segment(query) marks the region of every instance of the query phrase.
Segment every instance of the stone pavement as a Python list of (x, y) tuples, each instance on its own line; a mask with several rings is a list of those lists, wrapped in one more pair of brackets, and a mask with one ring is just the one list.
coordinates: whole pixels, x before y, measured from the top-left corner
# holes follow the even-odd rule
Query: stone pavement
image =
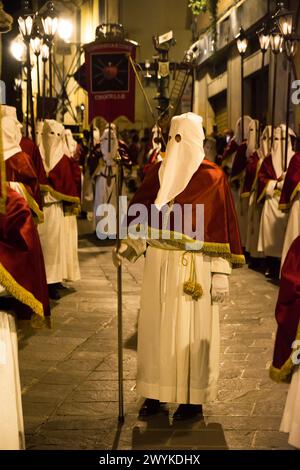
[(172, 413), (176, 408), (170, 405), (170, 415), (160, 415), (145, 421), (139, 421), (136, 415), (142, 400), (136, 398), (135, 385), (136, 361), (136, 327), (139, 305), (139, 296), (142, 274), (142, 260), (133, 265), (124, 263), (124, 381), (126, 415), (125, 424), (118, 428), (117, 335), (116, 306), (116, 272), (111, 260), (111, 247), (100, 243), (93, 236), (84, 234), (88, 229), (85, 222), (80, 221), (82, 234), (79, 243), (82, 280), (70, 285), (63, 298), (53, 307), (54, 329), (32, 330), (29, 326), (21, 325), (20, 334), (20, 364), (27, 449), (243, 449), (289, 449), (286, 435), (278, 432), (281, 417), (288, 387), (273, 383), (268, 377), (268, 369), (272, 356), (275, 329), (274, 310), (278, 288), (265, 280), (263, 276), (245, 268), (234, 271), (231, 280), (231, 295), (229, 303), (221, 308), (221, 372), (218, 401), (204, 406), (204, 418), (198, 422), (172, 423)]

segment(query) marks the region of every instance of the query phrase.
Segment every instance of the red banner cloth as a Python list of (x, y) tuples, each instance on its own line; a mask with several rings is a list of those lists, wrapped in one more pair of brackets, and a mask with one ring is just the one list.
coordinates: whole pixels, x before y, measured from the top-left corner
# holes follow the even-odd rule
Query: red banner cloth
[(85, 46), (85, 58), (87, 82), (87, 86), (89, 98), (89, 122), (91, 123), (94, 118), (98, 117), (102, 117), (108, 122), (112, 122), (117, 118), (123, 116), (134, 122), (135, 118), (135, 74), (130, 62), (129, 55), (135, 61), (136, 48), (131, 42), (126, 41), (103, 43), (96, 41)]

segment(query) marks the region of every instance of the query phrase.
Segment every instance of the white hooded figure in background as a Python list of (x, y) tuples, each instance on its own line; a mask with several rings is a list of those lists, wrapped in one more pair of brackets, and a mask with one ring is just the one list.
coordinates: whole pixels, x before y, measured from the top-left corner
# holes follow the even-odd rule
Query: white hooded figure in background
[[(140, 411), (140, 417), (156, 412), (160, 402), (181, 403), (173, 418), (180, 419), (201, 413), (201, 404), (215, 399), (219, 372), (219, 348), (220, 344), (219, 325), (219, 308), (214, 299), (223, 299), (228, 293), (228, 275), (231, 271), (230, 263), (225, 259), (217, 256), (211, 257), (199, 251), (185, 251), (184, 244), (176, 248), (167, 241), (150, 238), (144, 239), (128, 239), (121, 245), (120, 254), (133, 262), (145, 251), (147, 246), (141, 295), (141, 304), (138, 325), (138, 352), (137, 393), (147, 398)], [(158, 174), (160, 186), (155, 201), (155, 205), (158, 209), (167, 204), (172, 211), (174, 199), (186, 189), (205, 157), (203, 148), (204, 136), (201, 117), (192, 112), (172, 118), (165, 158), (161, 164)], [(208, 294), (201, 297), (196, 301), (188, 297), (181, 288), (188, 276), (194, 271), (197, 280)], [(217, 173), (222, 171), (216, 167)], [(182, 261), (186, 255), (186, 262)]]
[[(249, 198), (241, 198), (241, 192), (244, 184), (245, 172), (244, 170), (244, 174), (240, 181), (240, 198), (237, 216), (238, 215), (242, 245), (245, 248), (247, 241), (248, 213), (249, 207)], [(252, 119), (249, 123), (248, 128), (246, 128), (247, 148), (246, 152), (247, 160), (252, 156), (257, 147), (258, 140), (259, 134), (259, 121)]]
[[(262, 252), (265, 256), (275, 258), (281, 258), (282, 254), (284, 240), (288, 219), (288, 214), (283, 212), (279, 208), (279, 203), (281, 191), (283, 184), (285, 175), (284, 166), (284, 158), (286, 131), (286, 126), (282, 124), (275, 129), (273, 147), (271, 151), (272, 157), (272, 164), (278, 180), (270, 180), (266, 190), (266, 196), (262, 212), (259, 234), (258, 247), (258, 252)], [(292, 147), (291, 136), (295, 135), (293, 130), (289, 129), (289, 135), (288, 150), (287, 167), (294, 153)]]
[(101, 217), (97, 213), (98, 208), (103, 204), (111, 204), (116, 208), (116, 185), (117, 165), (114, 159), (116, 157), (118, 149), (118, 140), (116, 131), (116, 127), (112, 124), (111, 124), (105, 128), (100, 140), (100, 146), (103, 159), (100, 160), (97, 170), (95, 172), (96, 176), (95, 181), (94, 215), (95, 225), (97, 230), (97, 225)]
[(67, 156), (74, 157), (76, 151), (77, 145), (77, 141), (73, 138), (72, 131), (69, 129), (65, 129), (65, 137), (67, 149), (68, 154), (67, 152), (66, 154)]
[[(64, 218), (63, 203), (59, 200), (49, 193), (46, 193), (44, 199), (44, 223), (39, 225), (38, 229), (44, 257), (45, 263), (47, 282), (48, 285), (59, 283), (63, 281), (64, 267), (65, 246), (64, 235)], [(65, 152), (65, 142), (64, 129), (63, 125), (54, 120), (45, 120), (42, 131), (42, 138), (39, 147), (44, 166), (46, 172), (50, 172), (57, 164), (63, 156)]]
[[(78, 233), (77, 216), (72, 213), (64, 215), (64, 245), (63, 268), (63, 280), (74, 282), (80, 280), (81, 276), (80, 271), (78, 253)], [(73, 137), (71, 130), (65, 129), (65, 153), (69, 158), (73, 158), (77, 145), (77, 143)]]
[[(246, 250), (252, 258), (258, 258), (263, 257), (263, 254), (258, 252), (257, 249), (259, 235), (259, 231), (262, 209), (262, 207), (256, 203), (257, 197), (257, 176), (253, 183), (250, 194), (249, 201), (247, 228)], [(259, 158), (257, 166), (256, 176), (264, 159), (269, 155), (269, 151), (271, 139), (271, 126), (266, 126), (260, 138), (260, 146), (256, 151)]]
[(40, 146), (42, 139), (42, 133), (44, 122), (45, 121), (39, 120), (36, 123), (35, 129), (36, 139), (35, 137), (35, 142), (38, 147)]

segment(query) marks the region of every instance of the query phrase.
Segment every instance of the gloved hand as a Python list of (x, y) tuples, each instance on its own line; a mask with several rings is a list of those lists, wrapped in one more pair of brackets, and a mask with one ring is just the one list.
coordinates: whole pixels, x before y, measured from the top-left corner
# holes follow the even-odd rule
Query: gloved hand
[(122, 263), (123, 256), (122, 255), (126, 252), (127, 248), (128, 248), (126, 244), (123, 243), (122, 242), (118, 251), (116, 247), (113, 248), (112, 253), (112, 260), (115, 267), (118, 268)]
[(214, 302), (223, 303), (226, 298), (229, 294), (229, 283), (228, 276), (229, 275), (216, 273), (212, 275), (212, 284), (211, 291), (212, 301)]

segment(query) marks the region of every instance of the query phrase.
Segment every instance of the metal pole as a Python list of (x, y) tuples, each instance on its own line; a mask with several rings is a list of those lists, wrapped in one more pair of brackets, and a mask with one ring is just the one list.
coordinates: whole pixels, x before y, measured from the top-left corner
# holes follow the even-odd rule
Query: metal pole
[[(120, 423), (124, 423), (124, 403), (123, 380), (123, 328), (122, 305), (122, 264), (120, 263), (117, 269), (117, 285), (118, 307), (118, 370), (119, 392), (119, 414), (118, 419)], [(116, 187), (117, 205), (116, 218), (117, 226), (117, 230), (116, 249), (118, 253), (121, 244), (120, 237), (120, 200), (122, 180), (122, 174), (121, 176), (122, 168), (122, 161), (118, 152), (116, 157), (117, 164)]]
[(276, 53), (274, 56), (274, 68), (273, 87), (273, 91), (272, 110), (272, 118), (271, 127), (272, 125), (271, 134), (271, 148), (272, 148), (274, 140), (275, 120), (276, 102), (276, 98), (277, 78), (277, 70), (278, 58)]
[(42, 118), (44, 121), (45, 117), (45, 107), (46, 89), (46, 60), (43, 60), (43, 82), (42, 99)]
[(53, 89), (52, 91), (53, 86), (52, 79), (52, 46), (50, 42), (49, 43), (49, 97), (52, 98), (53, 94)]
[(34, 142), (35, 142), (35, 132), (34, 111), (34, 106), (33, 101), (32, 86), (31, 71), (30, 50), (30, 44), (28, 41), (27, 46), (27, 88), (29, 104), (30, 109), (31, 121), (31, 137)]
[(291, 60), (288, 59), (288, 81), (287, 96), (286, 117), (286, 138), (285, 143), (284, 164), (284, 171), (288, 170), (287, 169), (288, 150), (289, 130), (290, 110), (290, 100), (291, 92), (292, 72), (292, 67)]
[(242, 143), (244, 140), (244, 56), (242, 53), (241, 58), (241, 115), (242, 119), (241, 124), (242, 128)]
[[(261, 93), (263, 93), (264, 87), (264, 74), (265, 60), (265, 56), (266, 52), (264, 51), (262, 51), (262, 59), (261, 72), (260, 79)], [(263, 121), (264, 115), (264, 110), (263, 112), (264, 107), (262, 102), (262, 108), (261, 115), (260, 124), (261, 126)]]
[(37, 69), (37, 87), (38, 93), (38, 97), (39, 99), (41, 95), (40, 84), (40, 77), (39, 60), (39, 55), (36, 55), (36, 59), (37, 59), (36, 63)]

